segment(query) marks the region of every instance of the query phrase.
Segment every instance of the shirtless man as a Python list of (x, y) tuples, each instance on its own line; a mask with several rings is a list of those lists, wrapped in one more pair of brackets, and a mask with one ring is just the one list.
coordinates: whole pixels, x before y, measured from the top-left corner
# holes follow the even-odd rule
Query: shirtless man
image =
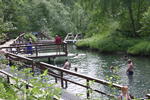
[(129, 75), (133, 75), (133, 64), (131, 60), (132, 59), (128, 59), (128, 63), (127, 67), (128, 67), (126, 72), (128, 76)]
[(66, 69), (70, 70), (71, 66), (71, 64), (66, 58), (63, 68)]

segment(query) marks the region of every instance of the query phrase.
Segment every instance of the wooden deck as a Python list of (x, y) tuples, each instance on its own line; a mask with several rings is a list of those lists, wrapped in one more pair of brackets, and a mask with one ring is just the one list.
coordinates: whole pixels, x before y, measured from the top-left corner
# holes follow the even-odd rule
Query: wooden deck
[(28, 51), (27, 49), (28, 45), (22, 45), (22, 44), (18, 46), (19, 45), (15, 46), (1, 47), (0, 49), (4, 50), (8, 52), (23, 56), (31, 58), (46, 58), (63, 56), (67, 56), (68, 54), (67, 48), (67, 44), (65, 43), (63, 43), (59, 45), (52, 43), (50, 44), (32, 44), (32, 50)]
[(47, 53), (38, 53), (38, 55), (35, 54), (37, 53), (31, 54), (33, 55), (29, 54), (17, 54), (17, 55), (26, 57), (31, 58), (45, 58), (54, 57), (67, 56), (64, 52), (51, 52)]

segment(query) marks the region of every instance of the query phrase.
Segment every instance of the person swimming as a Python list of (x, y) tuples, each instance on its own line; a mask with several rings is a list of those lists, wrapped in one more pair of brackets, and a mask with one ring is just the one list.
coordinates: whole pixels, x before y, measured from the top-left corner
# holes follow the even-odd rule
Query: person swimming
[(80, 58), (85, 56), (87, 54), (78, 54), (78, 53), (72, 58)]

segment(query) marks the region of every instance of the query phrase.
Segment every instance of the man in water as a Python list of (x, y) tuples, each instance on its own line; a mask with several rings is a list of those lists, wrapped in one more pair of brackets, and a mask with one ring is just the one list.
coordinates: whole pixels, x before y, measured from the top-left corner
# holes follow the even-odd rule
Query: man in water
[(71, 64), (66, 58), (63, 68), (66, 69), (70, 70), (71, 66)]
[(128, 63), (127, 67), (128, 67), (126, 72), (128, 76), (129, 75), (133, 75), (133, 64), (131, 60), (132, 59), (128, 59)]

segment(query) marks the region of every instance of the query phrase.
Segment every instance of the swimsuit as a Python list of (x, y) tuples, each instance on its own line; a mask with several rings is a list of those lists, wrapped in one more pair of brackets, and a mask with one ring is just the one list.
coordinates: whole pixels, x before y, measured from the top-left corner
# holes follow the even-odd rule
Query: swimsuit
[[(125, 97), (121, 95), (121, 100), (126, 100), (126, 98)], [(132, 100), (130, 99), (128, 98), (128, 100)]]
[(127, 75), (128, 74), (129, 75), (133, 75), (133, 71), (128, 71)]

